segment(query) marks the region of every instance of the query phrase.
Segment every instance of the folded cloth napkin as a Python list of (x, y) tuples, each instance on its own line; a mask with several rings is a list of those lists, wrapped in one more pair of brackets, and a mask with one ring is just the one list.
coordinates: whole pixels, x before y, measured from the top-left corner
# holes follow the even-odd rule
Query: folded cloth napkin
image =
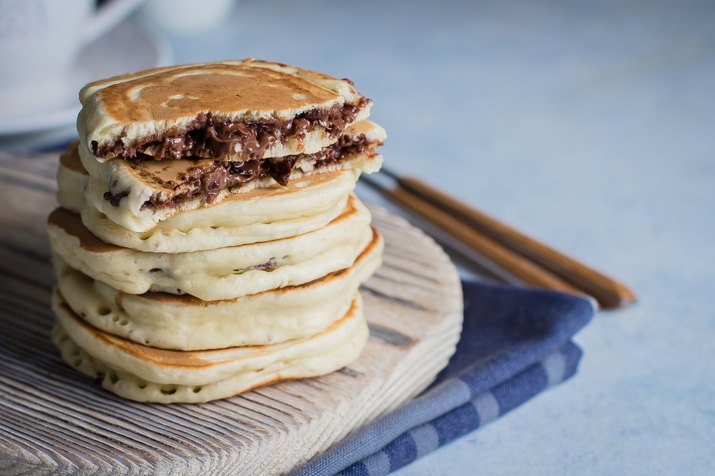
[(465, 306), (462, 336), (453, 357), (431, 386), (419, 396), (390, 413), (359, 429), (293, 473), (297, 475), (383, 475), (395, 470), (501, 416), (548, 388), (574, 375), (582, 352), (571, 340), (572, 336), (590, 321), (595, 309), (594, 301), (551, 291), (543, 291), (464, 281), (463, 285)]

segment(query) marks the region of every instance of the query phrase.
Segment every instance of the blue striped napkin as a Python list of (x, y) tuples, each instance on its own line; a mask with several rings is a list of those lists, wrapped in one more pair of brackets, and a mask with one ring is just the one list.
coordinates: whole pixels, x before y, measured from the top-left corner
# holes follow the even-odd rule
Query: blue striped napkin
[(571, 340), (572, 336), (590, 321), (595, 309), (594, 303), (587, 299), (555, 292), (525, 289), (465, 281), (463, 285), (465, 306), (462, 336), (455, 354), (430, 388), (418, 397), (392, 412), (358, 430), (301, 468), (294, 471), (294, 475), (383, 475), (395, 470), (503, 415), (546, 389), (567, 379), (575, 374), (582, 352)]

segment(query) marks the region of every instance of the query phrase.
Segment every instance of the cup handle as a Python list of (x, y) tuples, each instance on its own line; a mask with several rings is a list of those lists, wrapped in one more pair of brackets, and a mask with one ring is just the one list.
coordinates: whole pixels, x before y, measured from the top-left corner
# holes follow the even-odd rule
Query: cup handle
[(123, 20), (146, 0), (110, 0), (100, 7), (94, 14), (82, 34), (81, 42), (84, 46), (100, 37)]

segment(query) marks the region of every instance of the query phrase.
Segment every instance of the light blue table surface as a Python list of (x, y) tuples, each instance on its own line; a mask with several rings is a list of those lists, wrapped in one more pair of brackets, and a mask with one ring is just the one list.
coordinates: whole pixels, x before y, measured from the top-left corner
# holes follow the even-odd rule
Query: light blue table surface
[(387, 128), (390, 138), (383, 150), (387, 165), (399, 171), (417, 175), (532, 235), (631, 284), (641, 297), (637, 305), (615, 312), (602, 312), (576, 339), (586, 353), (575, 379), (542, 395), (512, 413), (405, 468), (400, 474), (595, 474), (715, 474), (715, 147), (715, 3), (642, 1), (574, 2), (355, 2), (317, 1), (241, 1), (234, 19), (210, 35), (170, 38), (176, 61), (183, 62), (251, 56), (282, 61), (353, 79), (362, 92), (374, 99), (373, 118)]

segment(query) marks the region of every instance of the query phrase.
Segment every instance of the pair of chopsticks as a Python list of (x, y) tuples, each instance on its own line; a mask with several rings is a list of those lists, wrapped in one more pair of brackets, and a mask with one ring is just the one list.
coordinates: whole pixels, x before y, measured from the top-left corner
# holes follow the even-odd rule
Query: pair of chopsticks
[[(521, 282), (532, 287), (556, 290), (574, 294), (585, 294), (591, 296), (604, 308), (617, 308), (636, 300), (636, 295), (628, 286), (530, 237), (486, 214), (432, 187), (419, 179), (401, 176), (383, 167), (382, 173), (394, 181), (393, 186), (386, 186), (374, 179), (363, 176), (363, 181), (386, 197), (437, 226), (440, 230), (516, 278)], [(464, 253), (459, 254), (480, 269), (484, 269), (484, 263)]]

